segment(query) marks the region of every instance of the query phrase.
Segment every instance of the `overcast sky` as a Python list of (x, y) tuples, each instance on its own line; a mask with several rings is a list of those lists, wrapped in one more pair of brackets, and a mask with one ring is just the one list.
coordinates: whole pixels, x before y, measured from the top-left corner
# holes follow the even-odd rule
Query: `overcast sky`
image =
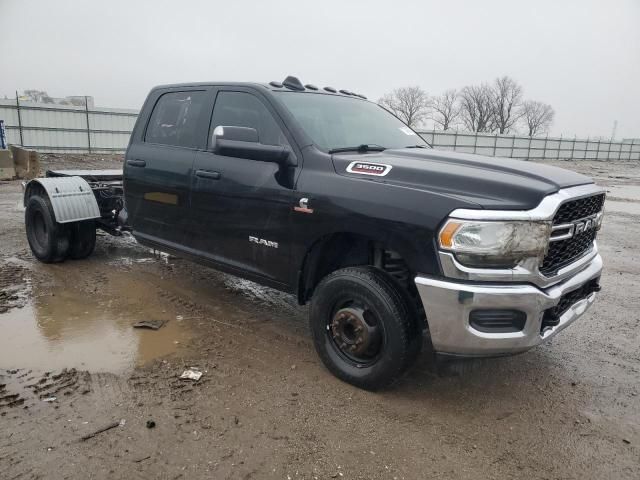
[(52, 96), (93, 95), (98, 106), (139, 108), (153, 85), (184, 81), (228, 80), (269, 82), (294, 73), (305, 83), (349, 89), (376, 99), (388, 91), (401, 86), (418, 85), (431, 94), (473, 83), (489, 81), (500, 75), (511, 75), (524, 86), (525, 97), (550, 103), (557, 112), (552, 134), (571, 136), (610, 136), (614, 120), (618, 120), (617, 138), (640, 137), (640, 0), (468, 0), (366, 1), (328, 0), (306, 1), (84, 0), (0, 0), (0, 95), (13, 96), (15, 91), (32, 88), (45, 90)]

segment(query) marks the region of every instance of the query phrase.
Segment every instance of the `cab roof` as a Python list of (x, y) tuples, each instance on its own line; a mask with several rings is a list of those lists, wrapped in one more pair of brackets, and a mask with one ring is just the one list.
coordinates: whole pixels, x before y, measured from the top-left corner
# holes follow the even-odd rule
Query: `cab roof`
[(159, 89), (180, 88), (187, 88), (211, 86), (221, 85), (243, 87), (257, 87), (264, 88), (270, 91), (285, 91), (306, 92), (331, 95), (348, 96), (363, 99), (368, 99), (364, 95), (358, 94), (349, 90), (343, 89), (339, 90), (329, 86), (320, 88), (312, 84), (303, 84), (297, 77), (287, 76), (283, 82), (273, 81), (268, 83), (248, 82), (220, 82), (216, 81), (210, 82), (202, 82), (184, 83), (160, 85), (153, 88), (153, 90)]

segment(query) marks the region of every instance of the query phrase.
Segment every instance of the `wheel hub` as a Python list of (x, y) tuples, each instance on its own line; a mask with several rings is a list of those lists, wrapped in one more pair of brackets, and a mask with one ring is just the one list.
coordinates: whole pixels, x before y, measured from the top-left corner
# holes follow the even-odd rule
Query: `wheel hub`
[(359, 308), (341, 308), (334, 316), (330, 326), (332, 336), (338, 347), (344, 351), (357, 356), (364, 356), (369, 349), (377, 340), (377, 327), (370, 325), (365, 319), (364, 310)]

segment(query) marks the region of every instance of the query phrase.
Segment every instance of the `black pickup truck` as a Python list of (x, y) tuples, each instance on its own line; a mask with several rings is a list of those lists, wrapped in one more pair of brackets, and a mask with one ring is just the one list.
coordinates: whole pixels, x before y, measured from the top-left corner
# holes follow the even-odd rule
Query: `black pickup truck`
[(391, 383), (417, 358), (425, 338), (437, 354), (449, 356), (494, 356), (522, 352), (554, 336), (585, 312), (595, 299), (602, 267), (595, 240), (602, 221), (605, 192), (589, 178), (563, 169), (533, 163), (436, 150), (391, 113), (351, 91), (305, 85), (294, 77), (267, 84), (215, 82), (154, 87), (139, 114), (125, 157), (124, 171), (50, 171), (25, 185), (26, 234), (34, 256), (45, 262), (84, 258), (94, 250), (96, 227), (118, 236), (127, 230), (143, 245), (190, 259), (296, 295), (301, 305), (310, 302), (310, 327), (317, 352), (329, 370), (343, 380), (370, 390)]

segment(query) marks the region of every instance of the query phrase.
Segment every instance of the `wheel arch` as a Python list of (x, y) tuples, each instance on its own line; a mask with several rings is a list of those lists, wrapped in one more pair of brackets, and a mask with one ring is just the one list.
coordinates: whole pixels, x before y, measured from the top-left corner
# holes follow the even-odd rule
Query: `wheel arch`
[[(298, 272), (297, 296), (299, 304), (305, 304), (311, 297), (315, 288), (322, 278), (337, 269), (351, 266), (370, 265), (384, 269), (385, 261), (391, 258), (396, 266), (406, 270), (407, 275), (414, 255), (410, 248), (400, 242), (390, 242), (386, 239), (369, 234), (350, 231), (337, 231), (319, 237), (307, 248)], [(403, 280), (413, 280), (408, 277)]]

